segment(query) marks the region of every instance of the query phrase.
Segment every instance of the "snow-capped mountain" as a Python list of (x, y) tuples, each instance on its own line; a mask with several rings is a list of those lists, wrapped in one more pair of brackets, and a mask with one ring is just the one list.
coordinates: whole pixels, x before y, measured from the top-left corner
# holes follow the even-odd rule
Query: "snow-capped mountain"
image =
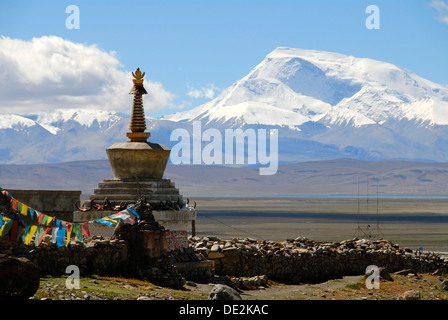
[(118, 140), (118, 132), (125, 131), (126, 116), (112, 112), (89, 110), (57, 110), (51, 113), (43, 113), (28, 115), (0, 114), (0, 162), (5, 163), (51, 163), (77, 160), (98, 159), (104, 159), (105, 149), (110, 145), (110, 141), (114, 141), (116, 134)]
[[(404, 68), (388, 63), (327, 52), (286, 48), (277, 48), (243, 78), (237, 81), (214, 99), (191, 110), (166, 116), (161, 119), (148, 118), (147, 126), (152, 135), (150, 140), (161, 143), (171, 148), (176, 142), (170, 141), (170, 135), (173, 130), (180, 127), (191, 131), (193, 122), (200, 119), (203, 129), (214, 128), (221, 130), (229, 128), (279, 128), (279, 160), (284, 162), (329, 159), (345, 157), (367, 160), (388, 160), (392, 159), (448, 162), (448, 86), (440, 85), (424, 79)], [(116, 142), (127, 141), (126, 134), (129, 124), (129, 115), (98, 110), (57, 110), (50, 113), (39, 113), (31, 115), (0, 114), (0, 163), (49, 163), (82, 160), (107, 159), (105, 149)]]
[(361, 159), (406, 159), (432, 161), (448, 161), (448, 86), (440, 85), (424, 79), (406, 69), (389, 63), (320, 51), (285, 48), (278, 48), (272, 52), (246, 76), (225, 90), (215, 99), (194, 109), (164, 117), (169, 120), (183, 122), (201, 120), (204, 126), (223, 128), (227, 127), (272, 126), (279, 128), (279, 148), (282, 159), (288, 161), (326, 159), (338, 157), (351, 157)]
[(374, 124), (381, 124), (387, 121), (406, 119), (430, 125), (448, 125), (448, 86), (442, 86), (421, 78), (410, 71), (392, 64), (333, 53), (317, 51), (286, 48), (278, 48), (271, 53), (245, 77), (235, 83), (215, 99), (195, 109), (165, 117), (174, 121), (197, 119), (208, 122), (252, 124), (283, 126), (300, 126), (307, 122), (317, 122), (327, 125), (349, 125), (357, 127)]
[[(130, 116), (126, 114), (101, 110), (86, 110), (62, 109), (47, 113), (41, 113), (21, 115), (11, 114), (0, 114), (0, 164), (31, 164), (54, 163), (74, 161), (107, 159), (106, 149), (116, 142), (128, 141), (126, 134), (129, 130)], [(147, 130), (155, 134), (157, 142), (170, 145), (169, 137), (172, 131), (180, 125), (176, 122), (154, 119), (147, 116)]]

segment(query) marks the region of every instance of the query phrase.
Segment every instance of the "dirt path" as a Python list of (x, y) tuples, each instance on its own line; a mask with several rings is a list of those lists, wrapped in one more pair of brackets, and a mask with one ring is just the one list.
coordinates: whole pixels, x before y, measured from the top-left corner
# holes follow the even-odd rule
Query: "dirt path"
[(283, 300), (298, 299), (321, 298), (328, 295), (328, 294), (344, 288), (347, 286), (354, 285), (360, 282), (363, 278), (363, 276), (347, 276), (340, 279), (330, 280), (322, 283), (314, 284), (291, 285), (276, 283), (272, 283), (270, 287), (257, 290), (246, 290), (241, 292), (242, 300)]
[[(448, 291), (442, 288), (442, 282), (448, 278), (447, 274), (442, 276), (427, 274), (421, 274), (417, 275), (411, 274), (409, 275), (392, 275), (393, 281), (380, 281), (380, 289), (368, 289), (365, 284), (365, 280), (364, 276), (346, 276), (340, 279), (336, 279), (316, 284), (311, 284), (289, 285), (272, 282), (269, 287), (256, 290), (244, 290), (239, 293), (243, 300), (396, 300), (401, 298), (405, 292), (412, 291), (417, 292), (421, 300), (448, 300)], [(210, 291), (214, 284), (199, 284), (193, 283), (193, 287), (187, 284), (186, 288), (192, 292), (205, 297)]]
[[(257, 290), (242, 290), (240, 294), (243, 300), (289, 300), (323, 298), (353, 285), (353, 288), (365, 278), (362, 276), (347, 276), (340, 279), (330, 280), (322, 283), (310, 284), (290, 285), (272, 282), (270, 286), (266, 288), (261, 288)], [(204, 294), (209, 292), (214, 285), (213, 283), (205, 284), (193, 283), (189, 282), (186, 287), (193, 292), (201, 293)]]

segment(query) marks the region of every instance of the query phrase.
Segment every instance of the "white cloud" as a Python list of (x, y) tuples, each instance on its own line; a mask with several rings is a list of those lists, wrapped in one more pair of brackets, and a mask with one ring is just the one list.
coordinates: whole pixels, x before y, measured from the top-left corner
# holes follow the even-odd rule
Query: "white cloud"
[[(50, 111), (57, 109), (97, 109), (113, 111), (130, 111), (132, 104), (132, 97), (128, 94), (132, 87), (132, 80), (131, 71), (125, 71), (116, 56), (114, 52), (106, 52), (93, 45), (76, 43), (54, 36), (44, 36), (27, 41), (5, 37), (0, 37), (0, 113), (24, 113)], [(145, 111), (155, 111), (171, 105), (175, 95), (163, 88), (162, 84), (145, 79), (145, 84), (148, 94), (144, 99)]]
[(202, 87), (201, 89), (197, 89), (191, 88), (187, 95), (193, 98), (206, 98), (211, 99), (215, 97), (215, 93), (221, 90), (213, 84), (210, 84), (206, 87)]
[(448, 24), (448, 1), (444, 0), (432, 0), (431, 2), (431, 6), (436, 9), (439, 14), (438, 19), (439, 20), (442, 22), (446, 24)]

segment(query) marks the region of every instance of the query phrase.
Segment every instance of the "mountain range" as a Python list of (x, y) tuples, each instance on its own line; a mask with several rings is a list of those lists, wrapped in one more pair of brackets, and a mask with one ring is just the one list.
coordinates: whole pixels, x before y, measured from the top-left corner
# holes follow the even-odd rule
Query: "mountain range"
[[(280, 163), (348, 158), (373, 161), (386, 160), (399, 160), (433, 162), (448, 162), (448, 86), (434, 83), (420, 77), (409, 70), (389, 63), (328, 52), (279, 47), (269, 54), (243, 78), (224, 90), (214, 99), (193, 109), (156, 119), (147, 116), (147, 127), (151, 134), (151, 141), (161, 143), (171, 148), (178, 141), (170, 141), (170, 133), (177, 128), (183, 128), (191, 132), (194, 121), (200, 121), (203, 129), (214, 128), (222, 131), (228, 128), (253, 129), (278, 129), (278, 141), (279, 159)], [(102, 110), (91, 110), (60, 109), (50, 113), (20, 114), (0, 114), (0, 164), (38, 164), (107, 159), (105, 149), (116, 142), (126, 141), (130, 115)]]

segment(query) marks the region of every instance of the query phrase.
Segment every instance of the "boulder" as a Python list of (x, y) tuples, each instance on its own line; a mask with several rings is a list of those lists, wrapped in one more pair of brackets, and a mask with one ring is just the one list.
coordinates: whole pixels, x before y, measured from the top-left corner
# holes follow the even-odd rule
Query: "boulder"
[(442, 283), (442, 289), (444, 290), (448, 290), (448, 280), (444, 280)]
[(214, 286), (209, 295), (209, 300), (242, 300), (242, 299), (239, 293), (234, 289), (228, 286), (220, 284)]
[(28, 259), (9, 256), (8, 257), (0, 258), (0, 299), (27, 299), (33, 296), (39, 288), (40, 278), (37, 267)]
[(420, 300), (420, 292), (416, 290), (412, 290), (411, 288), (411, 290), (404, 292), (400, 297), (401, 300)]
[(225, 255), (223, 253), (219, 252), (213, 252), (213, 251), (208, 254), (208, 259), (220, 259), (225, 257)]
[(382, 280), (387, 281), (394, 281), (387, 269), (383, 267), (381, 267), (379, 268), (380, 272), (380, 276)]

